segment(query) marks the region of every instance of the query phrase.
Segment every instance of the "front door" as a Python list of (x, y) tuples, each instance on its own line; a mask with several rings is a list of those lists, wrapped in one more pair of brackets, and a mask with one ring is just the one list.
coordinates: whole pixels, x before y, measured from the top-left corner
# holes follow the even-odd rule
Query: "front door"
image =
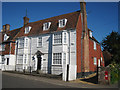
[(37, 70), (41, 70), (41, 61), (42, 59), (40, 54), (38, 55), (37, 56)]
[(7, 65), (9, 65), (9, 58), (7, 58)]

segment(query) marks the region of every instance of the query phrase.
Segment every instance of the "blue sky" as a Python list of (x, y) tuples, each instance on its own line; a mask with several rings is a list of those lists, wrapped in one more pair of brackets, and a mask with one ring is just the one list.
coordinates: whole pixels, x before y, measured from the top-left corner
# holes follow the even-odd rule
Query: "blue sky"
[[(80, 10), (80, 6), (79, 2), (45, 2), (30, 2), (32, 3), (26, 2), (3, 2), (2, 5), (2, 25), (6, 24), (10, 24), (11, 26), (11, 30), (18, 28), (23, 26), (23, 18), (26, 14), (26, 8), (27, 10), (27, 14), (30, 19), (30, 22), (32, 22), (40, 20), (51, 17), (55, 16), (72, 12), (79, 10)], [(118, 31), (118, 3), (116, 2), (87, 2), (86, 6), (87, 10), (87, 14), (88, 28), (89, 28), (93, 31), (93, 35), (100, 43), (104, 37), (109, 34), (112, 30), (117, 31)], [(1, 31), (1, 26), (0, 29)]]

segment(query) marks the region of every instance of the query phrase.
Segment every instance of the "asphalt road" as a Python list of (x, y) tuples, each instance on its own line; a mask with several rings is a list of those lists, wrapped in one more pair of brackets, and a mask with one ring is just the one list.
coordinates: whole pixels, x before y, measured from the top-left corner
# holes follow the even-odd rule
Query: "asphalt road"
[(76, 82), (77, 83), (69, 82), (65, 82), (60, 80), (47, 78), (34, 76), (28, 75), (18, 74), (3, 72), (2, 75), (2, 86), (3, 90), (5, 89), (3, 88), (31, 88), (29, 89), (34, 88), (32, 89), (39, 88), (74, 88), (72, 89), (76, 88), (80, 88), (80, 90), (91, 90), (92, 87), (92, 90), (114, 90), (112, 89), (117, 90), (119, 89), (114, 87), (103, 85), (93, 85), (86, 83), (82, 83), (78, 82), (80, 83)]
[(69, 88), (69, 87), (57, 85), (52, 84), (40, 81), (32, 80), (27, 79), (18, 77), (11, 76), (4, 74), (2, 76), (2, 88)]

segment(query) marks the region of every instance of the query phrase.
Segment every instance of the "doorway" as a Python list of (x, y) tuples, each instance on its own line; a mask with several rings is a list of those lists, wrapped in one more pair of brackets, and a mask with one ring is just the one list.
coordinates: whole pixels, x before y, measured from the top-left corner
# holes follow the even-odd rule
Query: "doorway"
[(42, 58), (40, 54), (38, 55), (37, 56), (37, 70), (41, 70), (41, 62)]
[(7, 58), (7, 65), (9, 65), (9, 58)]

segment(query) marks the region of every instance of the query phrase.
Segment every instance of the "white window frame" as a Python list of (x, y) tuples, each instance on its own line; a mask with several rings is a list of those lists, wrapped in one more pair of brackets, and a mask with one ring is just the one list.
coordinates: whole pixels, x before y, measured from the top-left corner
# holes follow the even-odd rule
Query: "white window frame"
[(24, 64), (27, 64), (28, 55), (26, 54), (24, 54)]
[(18, 48), (24, 48), (24, 38), (22, 38), (18, 40)]
[(28, 26), (29, 27), (25, 27), (25, 32), (23, 33), (28, 34), (29, 33), (32, 27)]
[(9, 37), (9, 35), (8, 37), (6, 33), (4, 36), (4, 41), (6, 41)]
[(43, 31), (48, 30), (50, 28), (51, 22), (46, 22), (48, 23), (43, 23)]
[(54, 33), (53, 38), (53, 44), (56, 44), (54, 45), (58, 44), (62, 44), (63, 41), (62, 37), (62, 35), (63, 37), (62, 32), (58, 33)]
[[(42, 47), (43, 42), (42, 37), (43, 36), (39, 36), (38, 38), (37, 36), (37, 47)], [(41, 41), (38, 40), (42, 39), (41, 40)], [(42, 45), (39, 44), (40, 42), (41, 44)]]
[(92, 31), (89, 31), (89, 35), (92, 39)]
[(94, 50), (97, 50), (97, 45), (95, 41), (94, 42)]
[(101, 65), (101, 61), (102, 60), (98, 59), (98, 67), (102, 66)]
[(64, 64), (68, 63), (66, 61), (67, 58), (65, 57), (67, 56), (66, 53), (63, 53), (63, 64)]
[(62, 65), (62, 53), (53, 53), (53, 56), (52, 65)]
[(25, 45), (23, 46), (28, 47), (28, 38), (25, 38), (24, 43), (25, 41)]
[(97, 65), (97, 59), (98, 58), (94, 57), (94, 65)]
[[(18, 55), (17, 58), (17, 64), (23, 64), (24, 59), (23, 61), (23, 54), (20, 55)], [(19, 59), (21, 55), (22, 58), (20, 59)], [(20, 63), (20, 61), (21, 61), (21, 62)]]
[(101, 63), (103, 61), (101, 56)]
[(60, 19), (59, 22), (59, 27), (65, 27), (67, 22), (67, 19)]
[(5, 51), (5, 46), (6, 45), (2, 44), (1, 43), (0, 48), (1, 46), (0, 51)]
[(67, 32), (63, 32), (63, 40), (64, 44), (67, 44), (67, 40), (68, 42), (67, 38), (68, 40)]

